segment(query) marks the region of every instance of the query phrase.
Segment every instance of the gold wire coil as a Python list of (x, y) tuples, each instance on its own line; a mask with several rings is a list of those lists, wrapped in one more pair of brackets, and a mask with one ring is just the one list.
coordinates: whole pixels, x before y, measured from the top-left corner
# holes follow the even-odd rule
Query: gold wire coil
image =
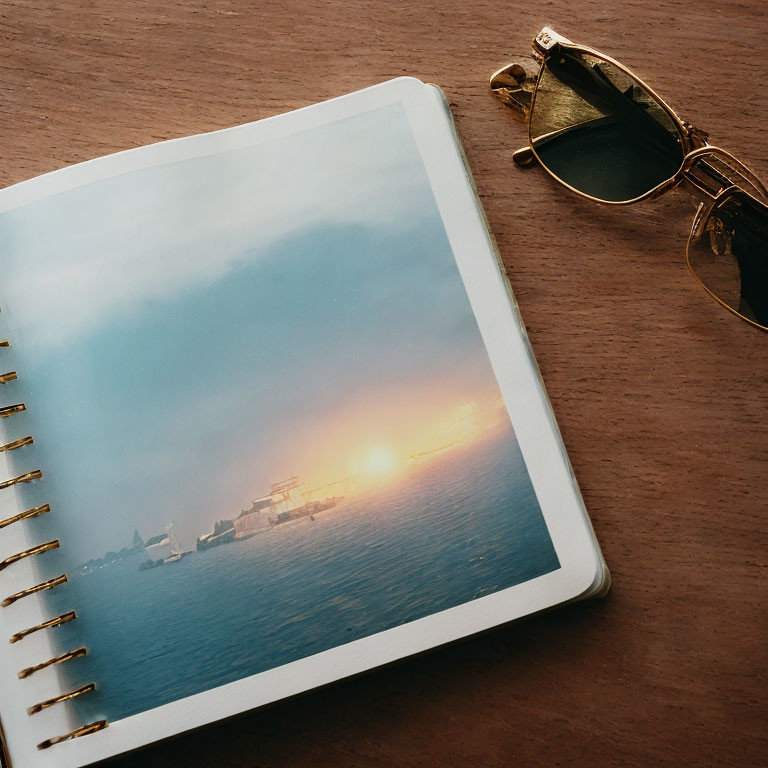
[(7, 607), (23, 598), (55, 587), (68, 581), (66, 574), (57, 577), (21, 591), (6, 598), (0, 603), (0, 607)]
[[(37, 745), (38, 750), (44, 750), (56, 744), (97, 732), (108, 727), (107, 720), (100, 720), (79, 727), (68, 733), (45, 740)], [(39, 664), (22, 669), (18, 674), (19, 679), (24, 679), (45, 668), (87, 655), (87, 648), (81, 647), (59, 655)], [(0, 607), (7, 607), (25, 597), (51, 589), (68, 581), (66, 573), (9, 596), (0, 603)], [(77, 618), (75, 611), (70, 611), (10, 636), (9, 642), (13, 644), (40, 630), (61, 626)], [(29, 715), (33, 715), (58, 703), (65, 702), (95, 690), (97, 685), (90, 683), (77, 689), (38, 703), (27, 710)], [(60, 547), (59, 540), (52, 540), (10, 556), (0, 562), (0, 572), (19, 561)], [(0, 521), (0, 529), (20, 521), (33, 518), (50, 511), (50, 504), (43, 504)], [(0, 483), (0, 490), (42, 478), (42, 470), (33, 470)], [(35, 443), (30, 435), (0, 445), (0, 452), (10, 451)], [(27, 410), (24, 403), (0, 407), (0, 418), (5, 418)], [(0, 385), (19, 379), (15, 370), (0, 375)], [(10, 347), (9, 339), (0, 339), (0, 347)], [(0, 730), (0, 742), (3, 734)]]
[(49, 512), (51, 508), (49, 504), (44, 504), (30, 509), (4, 520), (0, 521), (0, 529), (8, 526), (16, 522), (36, 517)]
[(0, 562), (0, 571), (2, 571), (11, 565), (23, 559), (55, 549), (59, 548), (60, 544), (58, 540), (53, 540), (30, 548), (10, 556)]
[(0, 446), (0, 452), (15, 450), (21, 447), (35, 443), (31, 436), (25, 436), (25, 437), (15, 440)]
[(15, 414), (26, 410), (26, 406), (22, 402), (17, 404), (10, 405), (8, 406), (0, 407), (0, 418), (5, 418)]
[(61, 615), (19, 632), (13, 635), (9, 638), (9, 642), (13, 644), (40, 630), (57, 627), (69, 622), (77, 618), (76, 611), (70, 611)]
[(67, 734), (44, 741), (37, 745), (38, 750), (44, 750), (56, 744), (69, 740), (91, 734), (104, 729), (108, 727), (108, 722), (104, 719), (90, 724), (82, 726)]
[(33, 715), (59, 703), (70, 700), (97, 689), (94, 683), (89, 683), (77, 689), (46, 700), (32, 706), (27, 709), (28, 715)]
[(0, 490), (10, 487), (17, 484), (29, 482), (43, 478), (41, 470), (34, 470), (34, 471), (23, 474), (0, 483)]
[(50, 666), (87, 655), (87, 650), (84, 646), (52, 658), (47, 661), (37, 665), (23, 669), (18, 674), (18, 679), (25, 679), (34, 673)]

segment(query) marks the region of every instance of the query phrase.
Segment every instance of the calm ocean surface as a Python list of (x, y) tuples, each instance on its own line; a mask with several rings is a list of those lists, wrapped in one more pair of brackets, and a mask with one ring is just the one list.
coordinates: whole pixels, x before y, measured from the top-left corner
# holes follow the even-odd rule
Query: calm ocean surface
[(275, 529), (242, 542), (191, 555), (175, 564), (139, 573), (143, 553), (83, 576), (73, 576), (67, 602), (78, 608), (79, 621), (55, 631), (63, 647), (85, 637), (90, 656), (67, 664), (72, 684), (97, 680), (99, 692), (79, 699), (82, 716), (116, 720), (301, 658), (460, 604), (554, 570), (560, 567), (511, 428), (501, 427), (476, 442), (410, 466), (405, 481), (366, 497), (358, 496), (315, 518)]

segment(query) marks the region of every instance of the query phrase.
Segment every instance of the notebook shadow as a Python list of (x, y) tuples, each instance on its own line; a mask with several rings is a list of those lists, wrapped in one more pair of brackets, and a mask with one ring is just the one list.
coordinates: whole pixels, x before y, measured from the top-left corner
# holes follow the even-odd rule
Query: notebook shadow
[[(531, 710), (545, 712), (548, 719), (566, 718), (573, 688), (593, 683), (589, 671), (605, 642), (600, 628), (610, 607), (610, 598), (565, 608), (495, 630), (376, 670), (249, 714), (239, 716), (109, 762), (111, 768), (156, 768), (210, 766), (238, 768), (291, 766), (426, 765), (478, 766), (488, 764), (480, 756), (491, 748), (514, 755), (516, 739), (523, 737), (515, 725), (531, 718)], [(495, 764), (507, 763), (501, 754)]]

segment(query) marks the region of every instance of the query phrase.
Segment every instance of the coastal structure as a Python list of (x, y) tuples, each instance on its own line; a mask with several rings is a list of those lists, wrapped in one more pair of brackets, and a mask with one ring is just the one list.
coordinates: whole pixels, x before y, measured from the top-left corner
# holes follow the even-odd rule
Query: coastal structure
[(119, 552), (109, 551), (103, 557), (91, 559), (77, 566), (76, 572), (83, 575), (90, 573), (137, 554), (144, 549), (144, 542), (136, 529), (133, 538), (133, 547), (123, 547)]
[(244, 511), (233, 521), (235, 529), (235, 540), (242, 540), (266, 531), (275, 526), (313, 515), (334, 507), (344, 499), (340, 495), (319, 500), (310, 500), (313, 492), (306, 489), (299, 476), (292, 476), (284, 480), (272, 484), (269, 493), (254, 500), (250, 509)]
[[(343, 496), (325, 496), (332, 489), (346, 493), (354, 478), (350, 477), (308, 490), (298, 475), (271, 484), (269, 493), (253, 500), (250, 508), (242, 511), (237, 518), (217, 521), (211, 531), (199, 537), (196, 542), (196, 551), (203, 551), (225, 544), (245, 540), (280, 525), (304, 518), (313, 519), (314, 515), (337, 506), (343, 500)], [(109, 552), (102, 558), (91, 560), (78, 566), (78, 572), (85, 574), (141, 552), (145, 553), (146, 559), (138, 566), (141, 571), (177, 562), (192, 552), (182, 549), (177, 539), (174, 524), (169, 522), (165, 531), (144, 540), (137, 529), (133, 530), (133, 547), (123, 549), (119, 552)]]
[(212, 531), (198, 538), (196, 544), (197, 551), (203, 551), (224, 544), (233, 542), (235, 540), (236, 530), (232, 520), (222, 520), (216, 522)]

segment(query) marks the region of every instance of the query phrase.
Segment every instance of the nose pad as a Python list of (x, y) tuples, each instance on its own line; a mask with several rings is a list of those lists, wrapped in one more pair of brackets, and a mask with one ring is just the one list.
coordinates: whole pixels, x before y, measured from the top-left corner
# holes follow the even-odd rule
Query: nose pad
[(530, 57), (512, 62), (495, 72), (490, 79), (490, 87), (493, 92), (504, 104), (512, 109), (516, 117), (522, 121), (527, 121), (530, 113), (532, 98), (538, 74), (538, 66)]
[(526, 72), (524, 67), (518, 63), (512, 63), (495, 72), (491, 77), (490, 84), (493, 91), (499, 88), (516, 88), (521, 87), (526, 77)]
[(694, 217), (689, 235), (689, 242), (696, 242), (704, 230), (706, 223), (706, 218), (707, 206), (702, 201), (698, 206)]
[(520, 167), (532, 167), (535, 156), (530, 146), (526, 146), (515, 151), (512, 156), (512, 159), (515, 164)]

